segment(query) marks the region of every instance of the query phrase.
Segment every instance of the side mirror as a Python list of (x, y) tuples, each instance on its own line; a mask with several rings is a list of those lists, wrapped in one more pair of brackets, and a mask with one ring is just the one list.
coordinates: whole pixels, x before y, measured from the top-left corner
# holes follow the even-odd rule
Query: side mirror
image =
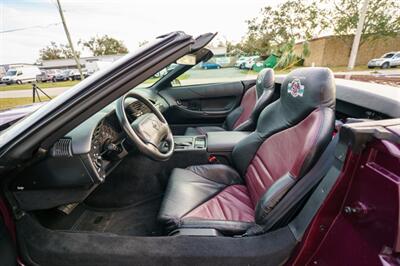
[(18, 72), (17, 75), (18, 76), (22, 75), (22, 73), (20, 72)]

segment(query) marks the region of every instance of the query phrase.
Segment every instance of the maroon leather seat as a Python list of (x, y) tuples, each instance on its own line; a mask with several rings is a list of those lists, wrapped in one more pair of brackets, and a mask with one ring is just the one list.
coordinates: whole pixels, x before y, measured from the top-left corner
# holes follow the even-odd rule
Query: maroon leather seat
[(265, 107), (273, 101), (274, 85), (274, 72), (271, 68), (261, 70), (257, 78), (256, 85), (246, 91), (241, 101), (240, 106), (233, 110), (227, 117), (222, 127), (214, 126), (194, 127), (190, 127), (186, 129), (185, 135), (204, 135), (208, 132), (225, 131), (252, 131), (255, 129), (259, 115)]
[(265, 108), (259, 118), (256, 130), (235, 146), (232, 155), (234, 167), (219, 164), (192, 166), (185, 169), (174, 169), (171, 175), (164, 199), (159, 214), (159, 219), (170, 229), (185, 227), (211, 227), (227, 233), (235, 234), (244, 232), (252, 225), (265, 223), (266, 216), (282, 198), (310, 169), (324, 150), (332, 138), (335, 118), (335, 87), (332, 72), (326, 68), (302, 68), (291, 72), (285, 79), (281, 87), (281, 98)]

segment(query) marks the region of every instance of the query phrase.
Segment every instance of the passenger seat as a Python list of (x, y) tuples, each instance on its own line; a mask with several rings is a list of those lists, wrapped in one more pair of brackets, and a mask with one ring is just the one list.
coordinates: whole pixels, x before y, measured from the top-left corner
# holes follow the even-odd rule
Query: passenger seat
[(240, 106), (233, 110), (227, 117), (222, 127), (213, 126), (197, 127), (188, 127), (186, 130), (185, 135), (204, 135), (209, 132), (224, 131), (251, 131), (255, 129), (259, 115), (266, 106), (272, 102), (274, 90), (274, 71), (269, 68), (262, 70), (258, 75), (256, 85), (246, 91), (242, 99)]

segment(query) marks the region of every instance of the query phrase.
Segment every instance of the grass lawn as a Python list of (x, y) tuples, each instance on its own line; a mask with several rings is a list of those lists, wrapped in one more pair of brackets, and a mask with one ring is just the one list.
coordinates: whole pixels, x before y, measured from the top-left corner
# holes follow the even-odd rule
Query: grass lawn
[(32, 97), (28, 97), (24, 98), (0, 98), (0, 110), (3, 110), (15, 107), (16, 106), (23, 105), (27, 105), (32, 104)]
[[(75, 81), (70, 81), (52, 82), (40, 83), (36, 83), (38, 87), (42, 89), (58, 87), (70, 87), (80, 82), (79, 80)], [(32, 88), (32, 84), (28, 83), (24, 84), (20, 84), (22, 85), (17, 84), (5, 85), (0, 86), (0, 91), (22, 90), (31, 90)]]

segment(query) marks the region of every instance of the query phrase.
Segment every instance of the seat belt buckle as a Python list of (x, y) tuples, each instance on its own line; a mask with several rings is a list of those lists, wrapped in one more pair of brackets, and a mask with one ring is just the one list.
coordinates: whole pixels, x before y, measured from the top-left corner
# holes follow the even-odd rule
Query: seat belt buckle
[(210, 155), (208, 158), (208, 162), (211, 164), (218, 163), (219, 162), (217, 157), (214, 155)]

